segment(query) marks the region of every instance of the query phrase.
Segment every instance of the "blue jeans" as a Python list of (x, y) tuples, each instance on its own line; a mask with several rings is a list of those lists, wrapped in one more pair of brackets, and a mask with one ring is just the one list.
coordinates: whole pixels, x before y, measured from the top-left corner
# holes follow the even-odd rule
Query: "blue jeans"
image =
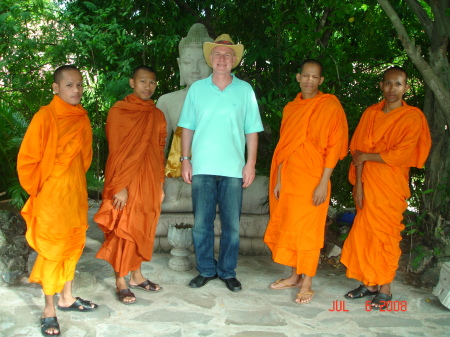
[[(237, 178), (212, 175), (194, 175), (192, 179), (192, 192), (194, 219), (193, 237), (197, 264), (197, 269), (202, 277), (210, 277), (216, 274), (223, 279), (231, 278), (236, 276), (235, 267), (236, 269), (239, 250), (239, 239), (240, 217), (242, 205), (242, 178)], [(216, 215), (216, 206), (218, 203), (221, 223), (221, 234), (218, 261), (214, 256), (214, 222)]]

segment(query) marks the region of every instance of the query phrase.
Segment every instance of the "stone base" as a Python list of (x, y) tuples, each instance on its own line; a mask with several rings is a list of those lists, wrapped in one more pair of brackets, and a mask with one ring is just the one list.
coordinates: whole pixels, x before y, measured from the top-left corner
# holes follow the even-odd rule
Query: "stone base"
[[(269, 214), (255, 215), (241, 214), (240, 229), (240, 255), (271, 255), (270, 251), (263, 241), (264, 234), (269, 220)], [(156, 233), (154, 248), (154, 252), (165, 253), (169, 253), (172, 247), (168, 242), (167, 236), (168, 232), (168, 228), (170, 224), (178, 224), (182, 223), (189, 224), (194, 224), (194, 218), (193, 213), (161, 213)], [(214, 222), (215, 242), (215, 252), (218, 252), (219, 248), (219, 241), (221, 230), (220, 216), (218, 213)]]
[(446, 307), (450, 309), (450, 262), (444, 262), (441, 269), (439, 282), (433, 290), (433, 295), (438, 296), (439, 299), (442, 304)]

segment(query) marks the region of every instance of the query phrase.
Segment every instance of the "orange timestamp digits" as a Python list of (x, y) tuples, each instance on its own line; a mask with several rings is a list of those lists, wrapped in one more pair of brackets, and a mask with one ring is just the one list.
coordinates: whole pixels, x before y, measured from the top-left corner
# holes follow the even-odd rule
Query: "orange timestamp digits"
[[(380, 301), (380, 306), (379, 311), (384, 312), (389, 311), (400, 311), (404, 312), (407, 311), (407, 301)], [(371, 301), (366, 301), (365, 309), (366, 311), (370, 311), (374, 309), (372, 306)]]

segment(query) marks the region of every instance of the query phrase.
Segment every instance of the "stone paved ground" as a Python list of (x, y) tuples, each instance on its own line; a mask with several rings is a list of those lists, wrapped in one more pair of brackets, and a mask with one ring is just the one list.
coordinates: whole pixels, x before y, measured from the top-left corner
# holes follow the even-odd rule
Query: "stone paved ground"
[[(343, 293), (357, 286), (356, 281), (348, 279), (342, 274), (330, 269), (320, 269), (314, 281), (315, 296), (310, 304), (304, 305), (294, 304), (296, 289), (273, 291), (267, 286), (276, 279), (289, 274), (289, 268), (273, 263), (269, 257), (240, 257), (237, 274), (243, 285), (243, 291), (236, 293), (230, 292), (220, 280), (216, 279), (199, 289), (191, 289), (186, 284), (198, 273), (194, 270), (178, 272), (167, 269), (169, 254), (156, 254), (152, 261), (143, 265), (143, 274), (164, 287), (163, 292), (152, 294), (136, 290), (137, 304), (125, 306), (115, 299), (113, 272), (107, 263), (93, 257), (100, 245), (101, 236), (93, 225), (90, 229), (86, 248), (78, 266), (75, 282), (74, 294), (93, 301), (100, 305), (98, 310), (90, 313), (58, 312), (58, 319), (61, 325), (63, 336), (77, 337), (136, 336), (171, 337), (277, 337), (324, 336), (450, 336), (450, 313), (430, 291), (418, 289), (398, 282), (393, 283), (394, 301), (406, 301), (408, 310), (391, 312), (365, 311), (364, 300), (344, 301)], [(0, 297), (3, 301), (0, 317), (0, 336), (40, 336), (39, 321), (44, 300), (40, 287), (26, 284), (16, 287), (0, 287)], [(345, 303), (345, 311), (331, 312), (333, 301), (340, 301), (339, 306)]]

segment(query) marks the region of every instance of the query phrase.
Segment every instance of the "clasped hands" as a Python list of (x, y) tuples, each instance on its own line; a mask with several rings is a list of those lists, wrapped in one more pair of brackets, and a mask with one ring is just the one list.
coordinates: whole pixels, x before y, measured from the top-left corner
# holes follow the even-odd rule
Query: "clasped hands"
[(362, 164), (366, 161), (365, 154), (367, 153), (356, 150), (352, 155), (352, 161), (353, 165), (357, 166)]

